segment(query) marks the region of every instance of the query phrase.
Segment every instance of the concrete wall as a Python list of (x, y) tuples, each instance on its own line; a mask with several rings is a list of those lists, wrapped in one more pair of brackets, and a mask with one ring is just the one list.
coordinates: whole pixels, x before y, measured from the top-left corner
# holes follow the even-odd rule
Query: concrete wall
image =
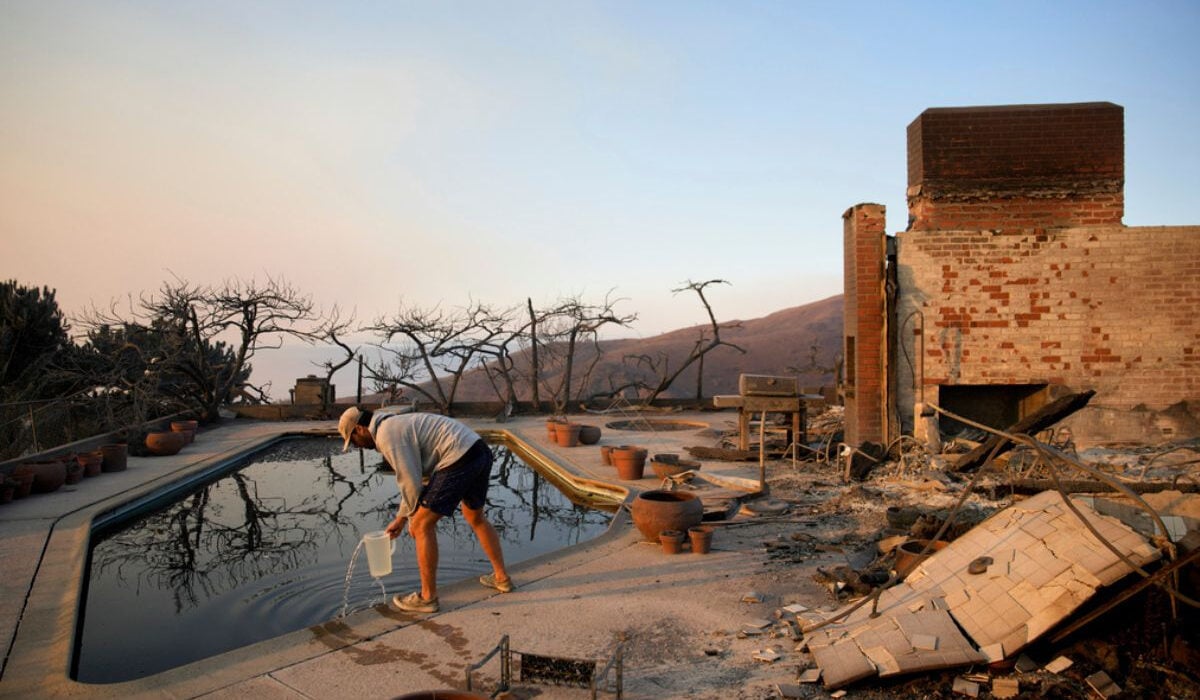
[(899, 406), (911, 409), (913, 379), (935, 401), (937, 385), (1049, 383), (1073, 390), (1096, 389), (1092, 404), (1099, 413), (1075, 421), (1086, 432), (1105, 432), (1091, 440), (1138, 439), (1133, 434), (1151, 428), (1160, 437), (1175, 437), (1188, 430), (1188, 404), (1200, 404), (1200, 244), (1200, 227), (1112, 227), (1054, 229), (1005, 234), (986, 231), (911, 231), (896, 235), (899, 294), (897, 319), (913, 318), (896, 336), (914, 362), (896, 367), (903, 393), (898, 399)]

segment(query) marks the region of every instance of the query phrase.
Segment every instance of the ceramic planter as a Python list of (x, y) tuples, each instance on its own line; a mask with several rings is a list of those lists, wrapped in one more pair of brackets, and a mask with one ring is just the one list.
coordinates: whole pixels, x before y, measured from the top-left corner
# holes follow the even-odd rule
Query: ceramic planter
[(170, 427), (171, 431), (182, 433), (186, 436), (185, 445), (193, 443), (195, 434), (198, 428), (198, 422), (194, 420), (185, 420), (183, 421), (175, 421), (171, 422)]
[(658, 534), (665, 530), (674, 530), (685, 532), (691, 527), (700, 525), (703, 518), (703, 505), (701, 499), (692, 493), (660, 490), (651, 490), (639, 494), (634, 500), (630, 510), (633, 521), (645, 540), (658, 541)]
[(157, 456), (167, 456), (176, 454), (181, 450), (185, 443), (186, 437), (183, 433), (170, 431), (172, 432), (153, 432), (146, 435), (145, 442), (145, 446), (150, 453)]
[(27, 497), (31, 494), (34, 481), (34, 469), (25, 465), (19, 465), (13, 469), (12, 478), (16, 483), (14, 494), (14, 498), (19, 499)]
[(610, 466), (612, 465), (611, 458), (611, 454), (612, 446), (606, 446), (608, 445), (600, 447), (601, 460), (603, 465)]
[(124, 471), (127, 466), (127, 445), (123, 443), (114, 443), (101, 446), (100, 451), (102, 455), (102, 472), (117, 472)]
[(902, 580), (925, 559), (948, 545), (948, 541), (935, 541), (924, 556), (920, 555), (930, 541), (923, 539), (913, 539), (905, 542), (897, 547), (894, 568), (897, 574), (898, 579)]
[(609, 456), (612, 464), (616, 469), (621, 480), (639, 480), (643, 477), (647, 451), (643, 448), (628, 446), (619, 446), (611, 449)]
[(580, 430), (579, 439), (580, 443), (586, 445), (594, 445), (600, 441), (602, 432), (600, 427), (588, 425), (582, 425)]
[(564, 447), (573, 447), (580, 444), (579, 436), (582, 427), (579, 423), (555, 423), (556, 440), (557, 444)]
[(664, 530), (659, 535), (659, 540), (665, 554), (677, 554), (681, 552), (682, 548), (682, 544), (685, 537), (682, 532), (675, 530)]
[(651, 467), (656, 476), (661, 479), (680, 474), (686, 471), (700, 470), (701, 464), (696, 461), (679, 459), (678, 455), (667, 453), (665, 454), (656, 454), (651, 461)]
[(65, 485), (77, 484), (83, 480), (85, 471), (84, 466), (77, 461), (74, 461), (66, 463), (66, 472)]
[(77, 464), (82, 470), (82, 476), (90, 477), (99, 475), (102, 471), (103, 457), (103, 453), (98, 450), (90, 452), (77, 454), (75, 459)]
[(693, 526), (688, 529), (688, 534), (691, 544), (691, 549), (693, 553), (700, 554), (705, 554), (710, 553), (713, 530), (711, 526), (702, 526)]
[(50, 460), (52, 461), (33, 462), (25, 463), (33, 472), (34, 476), (32, 486), (32, 493), (50, 493), (59, 489), (66, 481), (66, 464), (60, 460)]

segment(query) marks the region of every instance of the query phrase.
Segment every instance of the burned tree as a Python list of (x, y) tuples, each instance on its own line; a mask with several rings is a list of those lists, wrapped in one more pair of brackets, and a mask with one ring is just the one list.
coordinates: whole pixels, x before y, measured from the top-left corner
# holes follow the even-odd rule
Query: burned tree
[(449, 414), (463, 375), (481, 361), (485, 349), (503, 334), (509, 319), (509, 311), (496, 311), (480, 302), (472, 302), (468, 307), (448, 312), (436, 307), (428, 310), (415, 307), (403, 307), (389, 318), (381, 318), (368, 328), (382, 340), (375, 344), (387, 357), (371, 369), (377, 384), (400, 386), (411, 390), (435, 405), (440, 410)]
[(722, 324), (717, 321), (711, 305), (705, 295), (705, 289), (712, 284), (729, 284), (726, 280), (712, 279), (702, 282), (688, 281), (681, 287), (671, 291), (676, 294), (689, 290), (695, 292), (699, 298), (709, 319), (709, 326), (698, 328), (698, 336), (689, 354), (673, 372), (670, 368), (670, 357), (662, 353), (655, 357), (644, 355), (629, 356), (626, 359), (652, 371), (657, 377), (657, 383), (649, 389), (644, 402), (648, 405), (670, 388), (679, 377), (692, 365), (698, 363), (697, 373), (696, 400), (702, 399), (703, 365), (705, 355), (721, 346), (729, 347), (743, 354), (747, 352), (738, 345), (722, 340), (720, 334), (722, 330), (739, 327), (739, 323), (730, 323)]
[[(561, 300), (544, 315), (541, 347), (543, 351), (540, 358), (543, 363), (534, 375), (535, 379), (542, 378), (541, 370), (548, 367), (558, 370), (557, 386), (545, 385), (553, 398), (556, 412), (565, 412), (570, 402), (577, 399), (590, 390), (592, 372), (598, 363), (602, 354), (599, 342), (599, 330), (606, 325), (627, 326), (637, 319), (637, 314), (618, 314), (614, 306), (623, 299), (613, 299), (611, 290), (601, 304), (588, 304), (577, 296)], [(572, 393), (576, 373), (576, 362), (580, 357), (579, 348), (582, 343), (591, 343), (591, 354), (586, 368), (579, 374), (578, 395)]]

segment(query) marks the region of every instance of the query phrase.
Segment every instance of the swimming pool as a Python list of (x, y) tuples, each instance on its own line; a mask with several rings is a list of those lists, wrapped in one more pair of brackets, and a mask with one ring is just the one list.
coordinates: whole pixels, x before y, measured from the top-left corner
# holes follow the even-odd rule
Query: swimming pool
[[(93, 537), (73, 675), (82, 682), (105, 683), (134, 679), (335, 618), (342, 610), (346, 568), (363, 532), (380, 529), (393, 517), (399, 499), (393, 475), (375, 452), (341, 454), (337, 439), (301, 438), (279, 442), (196, 483), (169, 503), (141, 502), (97, 521)], [(573, 502), (505, 446), (493, 445), (495, 461), (486, 509), (503, 542), (509, 565), (586, 540), (606, 531), (611, 515)], [(491, 570), (468, 525), (458, 515), (439, 524), (440, 561), (439, 582), (444, 585)], [(383, 580), (389, 595), (419, 587), (411, 538), (398, 538), (393, 573)], [(365, 556), (359, 557), (347, 598), (351, 612), (383, 602), (378, 584), (367, 574)]]

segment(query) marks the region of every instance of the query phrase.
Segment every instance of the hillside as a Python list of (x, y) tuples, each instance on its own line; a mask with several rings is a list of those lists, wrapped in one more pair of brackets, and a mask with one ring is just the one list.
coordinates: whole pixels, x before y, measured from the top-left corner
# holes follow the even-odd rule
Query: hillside
[[(805, 305), (785, 309), (761, 318), (737, 322), (738, 327), (721, 330), (722, 340), (745, 349), (744, 354), (728, 347), (716, 348), (706, 355), (704, 360), (703, 395), (736, 394), (740, 373), (799, 375), (802, 386), (813, 387), (832, 384), (834, 365), (841, 352), (843, 325), (843, 297), (839, 295)], [(648, 338), (610, 339), (599, 344), (600, 358), (592, 372), (591, 391), (596, 392), (635, 378), (654, 383), (654, 371), (624, 358), (636, 356), (651, 357), (661, 367), (665, 357), (671, 371), (686, 359), (702, 331), (709, 331), (707, 325), (680, 329)], [(494, 401), (498, 397), (483, 371), (475, 371), (464, 377), (456, 401)], [(669, 398), (688, 398), (696, 395), (696, 365), (692, 365), (662, 397)], [(574, 383), (581, 381), (583, 369), (595, 359), (595, 349), (587, 345), (578, 350)], [(558, 386), (561, 381), (561, 369), (543, 371), (543, 386)], [(523, 371), (529, 367), (528, 351), (514, 357), (517, 369)], [(528, 400), (528, 387), (521, 385), (519, 399)], [(543, 400), (549, 397), (543, 389)]]

